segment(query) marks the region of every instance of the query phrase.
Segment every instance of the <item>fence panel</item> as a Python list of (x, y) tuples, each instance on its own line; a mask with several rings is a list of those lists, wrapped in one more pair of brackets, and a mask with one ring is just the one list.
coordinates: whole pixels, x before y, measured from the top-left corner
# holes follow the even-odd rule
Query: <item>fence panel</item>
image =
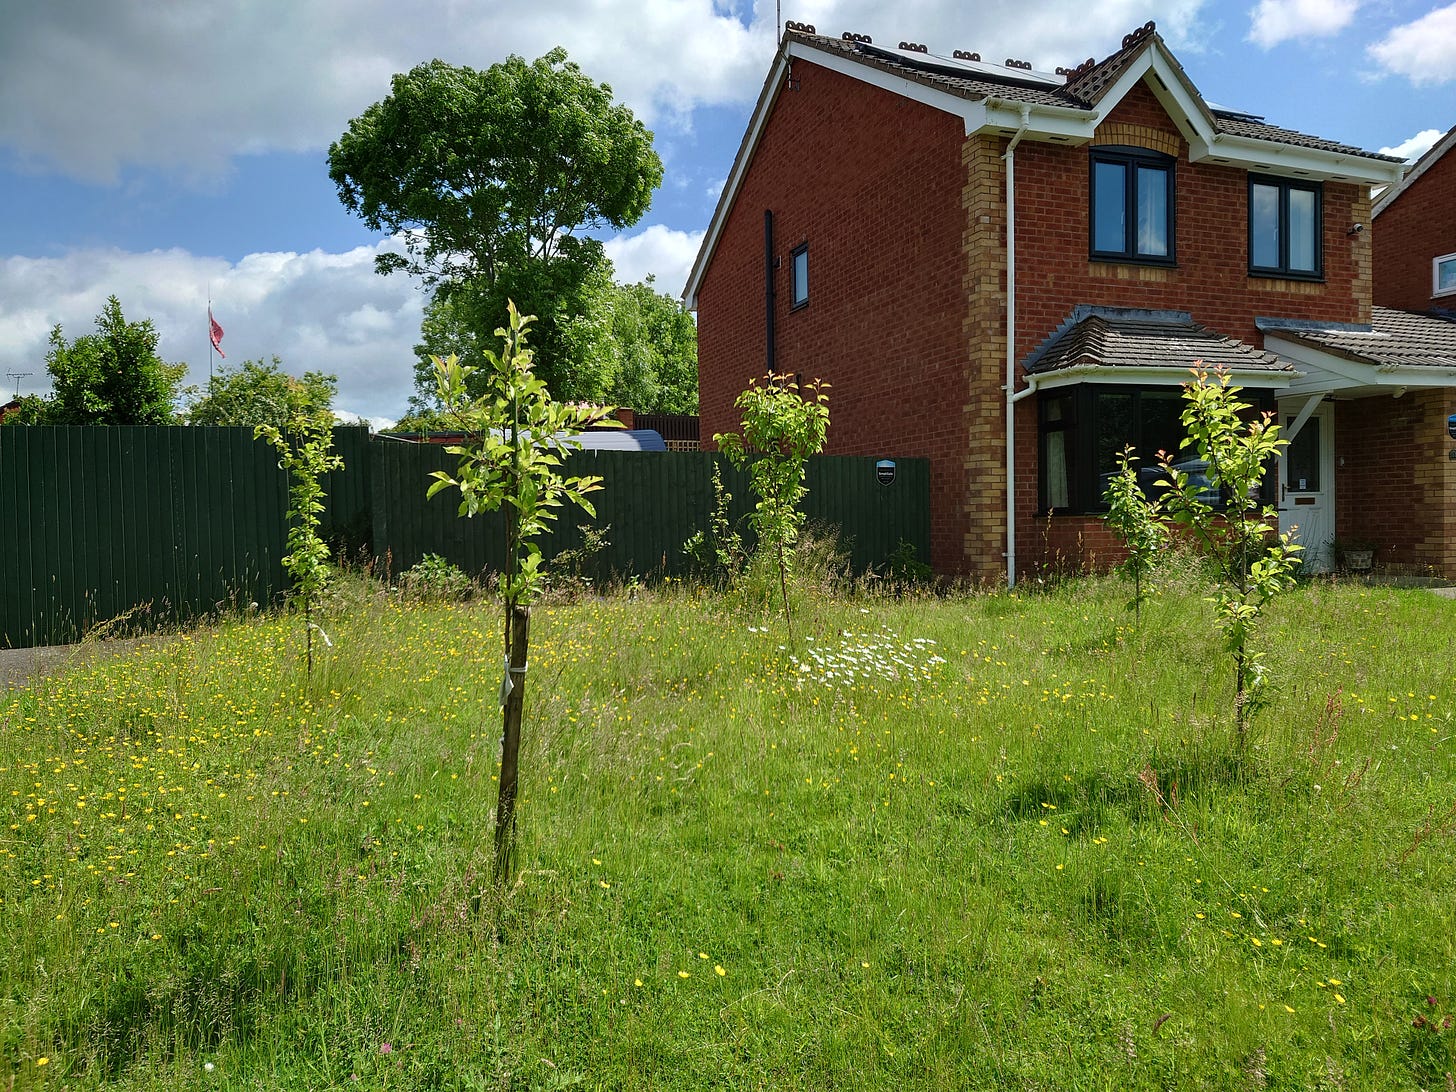
[(70, 642), (97, 624), (133, 611), (137, 625), (203, 613), (231, 600), (267, 602), (283, 584), (285, 482), (273, 452), (244, 428), (27, 426), (0, 428), (0, 557), (0, 647)]
[[(97, 624), (136, 611), (128, 628), (207, 612), (230, 601), (267, 604), (287, 585), (280, 561), (285, 550), (287, 483), (274, 451), (242, 427), (0, 427), (0, 648), (71, 641)], [(338, 548), (371, 551), (395, 575), (417, 563), (427, 553), (440, 554), (473, 575), (500, 568), (504, 557), (504, 526), (499, 512), (458, 519), (458, 495), (451, 490), (426, 501), (430, 470), (450, 468), (455, 460), (439, 446), (370, 438), (363, 428), (336, 429), (334, 441), (346, 467), (328, 476), (325, 530)], [(732, 496), (729, 517), (744, 531), (753, 500), (746, 476), (712, 453), (577, 452), (567, 460), (566, 473), (602, 475), (605, 489), (592, 495), (596, 519), (568, 507), (541, 545), (548, 559), (582, 544), (582, 525), (604, 528), (608, 546), (584, 567), (592, 577), (685, 573), (682, 544), (709, 521), (715, 464)], [(929, 549), (928, 462), (899, 459), (893, 483), (878, 482), (873, 458), (825, 457), (810, 461), (806, 509), (811, 521), (839, 528), (858, 571), (883, 562), (903, 539), (925, 560)]]
[[(688, 567), (681, 547), (688, 537), (705, 527), (713, 504), (712, 469), (717, 464), (731, 498), (729, 517), (746, 534), (746, 517), (754, 505), (747, 474), (731, 467), (722, 456), (706, 453), (653, 453), (583, 450), (568, 457), (564, 473), (601, 475), (605, 487), (589, 496), (598, 513), (595, 518), (565, 507), (557, 524), (540, 542), (547, 559), (582, 545), (581, 525), (605, 529), (608, 544), (587, 569), (595, 577), (684, 573)], [(504, 548), (504, 525), (498, 513), (484, 513), (471, 519), (457, 518), (459, 495), (451, 489), (425, 501), (431, 470), (454, 468), (455, 460), (436, 445), (376, 440), (373, 447), (374, 550), (395, 575), (418, 563), (427, 552), (442, 556), (473, 576), (501, 568)], [(820, 457), (809, 461), (806, 514), (812, 523), (838, 530), (858, 572), (883, 563), (902, 541), (908, 542), (922, 561), (929, 559), (929, 467), (927, 459), (897, 459), (894, 480), (884, 485), (876, 479), (876, 459), (857, 457)]]

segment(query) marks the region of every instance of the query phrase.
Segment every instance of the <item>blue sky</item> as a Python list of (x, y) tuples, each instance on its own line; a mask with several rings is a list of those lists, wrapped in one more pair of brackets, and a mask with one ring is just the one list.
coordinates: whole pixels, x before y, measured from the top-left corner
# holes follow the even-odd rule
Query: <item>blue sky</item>
[[(0, 0), (0, 318), (0, 389), (42, 392), (47, 334), (58, 321), (69, 336), (87, 331), (108, 294), (118, 294), (128, 317), (154, 319), (165, 358), (189, 362), (194, 382), (207, 377), (206, 300), (210, 290), (230, 363), (278, 355), (288, 370), (322, 369), (340, 376), (340, 409), (377, 419), (397, 417), (409, 393), (422, 296), (408, 279), (373, 274), (372, 255), (388, 244), (344, 211), (326, 174), (326, 149), (354, 116), (387, 92), (390, 75), (433, 57), (483, 68), (513, 52), (532, 58), (561, 43), (592, 77), (607, 83), (653, 128), (667, 176), (643, 222), (606, 242), (623, 281), (655, 274), (659, 288), (679, 292), (773, 56), (775, 9), (717, 0), (496, 0), (269, 0), (262, 2), (119, 0)], [(844, 30), (1028, 60), (1044, 70), (1111, 53), (1127, 31), (1152, 18), (1206, 99), (1306, 132), (1413, 157), (1456, 122), (1456, 5), (1402, 0), (1262, 0), (1255, 4), (1041, 0), (995, 6), (936, 0), (892, 7), (863, 0), (783, 0), (782, 15), (834, 34)]]

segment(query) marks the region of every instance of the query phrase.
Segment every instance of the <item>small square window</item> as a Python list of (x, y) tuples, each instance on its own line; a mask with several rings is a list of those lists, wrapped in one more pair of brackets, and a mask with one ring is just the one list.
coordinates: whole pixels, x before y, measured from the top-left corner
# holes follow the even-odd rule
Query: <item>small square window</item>
[(791, 299), (793, 308), (800, 308), (808, 303), (808, 263), (807, 244), (802, 244), (791, 252)]
[(1437, 257), (1433, 261), (1433, 296), (1456, 294), (1456, 254), (1449, 254)]
[(1303, 279), (1320, 279), (1322, 275), (1322, 229), (1321, 188), (1316, 184), (1250, 176), (1249, 188), (1249, 265), (1251, 273)]
[(1173, 188), (1174, 160), (1166, 155), (1142, 149), (1106, 146), (1091, 150), (1091, 257), (1105, 260), (1169, 264), (1173, 262)]

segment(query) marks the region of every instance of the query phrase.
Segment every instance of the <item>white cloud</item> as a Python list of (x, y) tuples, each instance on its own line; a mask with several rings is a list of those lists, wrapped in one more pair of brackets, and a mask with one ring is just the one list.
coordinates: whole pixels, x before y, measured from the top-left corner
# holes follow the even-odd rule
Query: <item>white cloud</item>
[(349, 119), (388, 93), (389, 77), (433, 57), (482, 68), (514, 52), (533, 59), (560, 43), (593, 79), (604, 81), (648, 123), (682, 116), (699, 104), (736, 100), (748, 94), (772, 50), (771, 23), (750, 29), (706, 0), (556, 0), (550, 3), (437, 4), (424, 0), (293, 0), (285, 4), (219, 4), (209, 0), (116, 0), (87, 5), (59, 2), (7, 4), (0, 44), (0, 139), (26, 162), (93, 181), (111, 181), (125, 165), (158, 168), (199, 181), (220, 175), (235, 154), (322, 150), (343, 131)]
[(617, 282), (625, 284), (640, 282), (649, 274), (654, 275), (657, 290), (676, 297), (684, 286), (705, 233), (701, 231), (689, 232), (670, 229), (662, 225), (653, 225), (634, 235), (619, 235), (604, 242), (604, 248), (615, 267)]
[(339, 411), (371, 417), (399, 416), (413, 387), (413, 346), (418, 339), (423, 296), (414, 283), (403, 276), (380, 277), (372, 264), (381, 247), (361, 247), (338, 255), (322, 252), (253, 254), (234, 264), (177, 250), (131, 253), (113, 249), (76, 251), (59, 258), (0, 258), (0, 372), (33, 372), (20, 386), (24, 393), (48, 390), (44, 361), (50, 327), (59, 322), (67, 339), (89, 332), (109, 293), (117, 295), (129, 320), (151, 319), (160, 336), (159, 351), (164, 359), (189, 363), (188, 383), (205, 384), (208, 366), (206, 299), (210, 283), (214, 314), (226, 330), (222, 343), (229, 364), (278, 355), (289, 372), (319, 370), (339, 375)]
[(1429, 129), (1421, 131), (1399, 144), (1389, 147), (1383, 147), (1379, 149), (1380, 154), (1398, 157), (1412, 163), (1432, 147), (1445, 135), (1442, 130)]
[(1431, 11), (1412, 22), (1395, 27), (1380, 41), (1370, 46), (1368, 52), (1387, 72), (1404, 76), (1418, 85), (1446, 82), (1456, 78), (1456, 3)]
[(1358, 0), (1260, 0), (1258, 6), (1251, 11), (1251, 27), (1248, 39), (1266, 50), (1287, 40), (1334, 36), (1351, 23), (1359, 6)]
[[(428, 0), (293, 0), (286, 4), (219, 4), (209, 0), (117, 0), (83, 5), (77, 0), (7, 5), (0, 43), (0, 143), (26, 163), (91, 181), (110, 181), (126, 166), (156, 169), (199, 183), (222, 175), (235, 154), (323, 150), (360, 111), (387, 94), (390, 77), (432, 57), (483, 68), (512, 52), (533, 58), (560, 43), (593, 79), (604, 81), (650, 125), (690, 126), (692, 111), (705, 104), (749, 104), (756, 98), (774, 47), (774, 9), (769, 0), (757, 0), (750, 11), (708, 0), (496, 0), (490, 4), (433, 3)], [(908, 35), (941, 49), (970, 48), (992, 57), (1018, 56), (1048, 69), (1114, 50), (1123, 34), (1153, 17), (1173, 47), (1199, 48), (1201, 0), (1108, 0), (1094, 5), (1068, 0), (1031, 0), (1015, 5), (968, 6), (955, 0), (923, 0), (907, 11), (872, 0), (808, 0), (790, 14), (832, 35), (851, 28), (891, 42)]]

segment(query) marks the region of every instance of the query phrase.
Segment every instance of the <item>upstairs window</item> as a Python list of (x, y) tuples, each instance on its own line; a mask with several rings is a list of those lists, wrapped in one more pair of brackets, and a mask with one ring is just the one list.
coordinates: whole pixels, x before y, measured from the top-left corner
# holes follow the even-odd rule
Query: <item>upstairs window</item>
[(791, 253), (791, 307), (798, 308), (808, 304), (808, 265), (807, 242), (794, 249)]
[(1436, 257), (1433, 261), (1433, 296), (1456, 294), (1456, 253)]
[(1322, 191), (1318, 184), (1251, 176), (1249, 186), (1249, 263), (1250, 273), (1303, 279), (1320, 279), (1322, 275)]
[(1174, 160), (1168, 156), (1144, 149), (1106, 146), (1091, 150), (1091, 257), (1102, 260), (1170, 264), (1174, 261)]

